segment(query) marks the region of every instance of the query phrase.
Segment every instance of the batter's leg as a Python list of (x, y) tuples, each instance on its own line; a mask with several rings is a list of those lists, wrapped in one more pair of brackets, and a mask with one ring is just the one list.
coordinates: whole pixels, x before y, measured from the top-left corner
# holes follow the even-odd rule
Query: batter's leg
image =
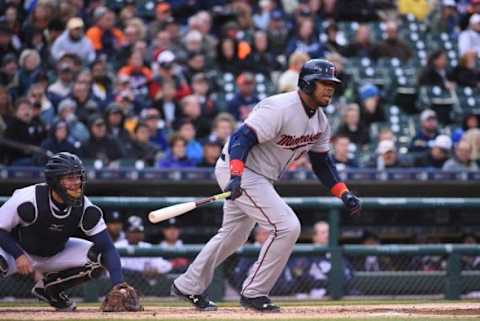
[(243, 213), (236, 205), (229, 201), (224, 203), (224, 208), (223, 223), (217, 234), (206, 244), (189, 267), (188, 270), (174, 281), (175, 286), (183, 293), (191, 295), (200, 295), (205, 291), (212, 280), (215, 270), (222, 262), (246, 242), (255, 223), (253, 219)]
[(293, 211), (277, 193), (270, 181), (259, 175), (245, 169), (242, 179), (243, 194), (233, 202), (245, 213), (246, 213), (255, 220), (264, 228), (268, 229), (270, 233), (269, 237), (263, 245), (257, 261), (255, 263), (249, 275), (243, 284), (242, 295), (248, 298), (254, 298), (264, 296), (268, 296), (275, 283), (282, 272), (288, 260), (301, 231), (300, 223), (297, 217)]

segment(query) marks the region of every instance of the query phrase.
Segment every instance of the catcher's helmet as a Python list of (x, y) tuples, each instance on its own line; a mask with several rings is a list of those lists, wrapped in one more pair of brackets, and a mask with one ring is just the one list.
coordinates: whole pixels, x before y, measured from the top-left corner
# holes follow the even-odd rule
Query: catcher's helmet
[[(61, 152), (50, 157), (47, 162), (44, 172), (46, 182), (50, 188), (52, 188), (62, 199), (68, 206), (83, 206), (83, 193), (86, 180), (86, 176), (84, 167), (78, 156), (67, 152)], [(69, 194), (67, 190), (60, 184), (60, 180), (62, 177), (69, 175), (81, 175), (81, 195), (75, 197)]]
[(315, 88), (315, 82), (320, 80), (333, 82), (337, 84), (341, 84), (341, 81), (336, 77), (335, 72), (335, 68), (334, 64), (327, 60), (321, 59), (311, 59), (304, 64), (301, 69), (298, 82), (298, 86), (301, 90), (307, 94), (312, 94)]

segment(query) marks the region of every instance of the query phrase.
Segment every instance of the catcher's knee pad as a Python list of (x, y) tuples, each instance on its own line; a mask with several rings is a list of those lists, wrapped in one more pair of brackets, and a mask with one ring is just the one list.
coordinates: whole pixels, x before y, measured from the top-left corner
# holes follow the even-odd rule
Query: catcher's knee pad
[(44, 281), (45, 289), (48, 291), (52, 291), (57, 293), (73, 287), (80, 284), (95, 278), (99, 277), (104, 271), (104, 269), (100, 263), (100, 255), (92, 251), (92, 253), (89, 252), (88, 256), (89, 260), (84, 266), (66, 269), (58, 272), (54, 272), (46, 274)]
[(9, 269), (8, 263), (6, 259), (2, 256), (0, 254), (0, 277), (6, 277)]

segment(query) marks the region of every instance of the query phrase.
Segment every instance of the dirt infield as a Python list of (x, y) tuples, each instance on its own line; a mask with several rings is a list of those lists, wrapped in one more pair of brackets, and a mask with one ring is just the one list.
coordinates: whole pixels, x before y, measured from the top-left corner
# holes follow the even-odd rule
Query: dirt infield
[(45, 307), (0, 307), (0, 320), (336, 320), (343, 319), (352, 320), (367, 319), (378, 320), (383, 317), (395, 317), (401, 319), (414, 320), (418, 317), (432, 318), (440, 320), (480, 320), (480, 304), (472, 303), (427, 303), (425, 304), (409, 304), (355, 305), (304, 306), (291, 306), (283, 307), (281, 313), (275, 314), (261, 314), (245, 310), (238, 307), (221, 307), (217, 312), (197, 312), (189, 307), (147, 307), (145, 311), (137, 313), (100, 313), (97, 308), (89, 307), (80, 307), (77, 312), (69, 313), (55, 312)]

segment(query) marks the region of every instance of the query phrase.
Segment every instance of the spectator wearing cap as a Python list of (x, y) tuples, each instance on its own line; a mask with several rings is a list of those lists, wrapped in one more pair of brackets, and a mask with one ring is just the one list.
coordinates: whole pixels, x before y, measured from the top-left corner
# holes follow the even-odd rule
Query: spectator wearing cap
[(235, 128), (235, 120), (231, 114), (224, 112), (218, 114), (213, 121), (212, 127), (212, 131), (207, 139), (210, 141), (219, 141), (223, 145), (225, 144), (230, 136), (233, 132)]
[(347, 136), (351, 142), (355, 144), (359, 147), (362, 147), (370, 142), (369, 130), (367, 126), (360, 121), (360, 109), (358, 105), (354, 103), (346, 106), (345, 110), (343, 112), (342, 122), (337, 130), (336, 135)]
[(166, 50), (159, 54), (157, 60), (157, 64), (158, 68), (152, 86), (152, 97), (155, 99), (161, 99), (161, 88), (162, 84), (166, 81), (172, 81), (175, 85), (175, 91), (176, 89), (175, 98), (176, 100), (180, 100), (191, 93), (191, 90), (180, 68), (176, 63), (176, 57), (174, 53), (170, 50)]
[(416, 134), (413, 138), (409, 148), (409, 152), (423, 152), (427, 150), (432, 146), (435, 139), (439, 134), (437, 117), (436, 113), (432, 110), (427, 109), (423, 111), (420, 115), (420, 127)]
[(382, 122), (386, 120), (385, 114), (381, 102), (380, 91), (377, 86), (368, 83), (363, 85), (359, 89), (359, 94), (360, 116), (361, 122), (365, 124), (368, 128), (372, 123), (378, 122)]
[(272, 11), (267, 31), (268, 40), (272, 54), (277, 56), (282, 55), (283, 61), (285, 61), (284, 51), (286, 46), (288, 42), (289, 30), (287, 24), (287, 19), (284, 18), (284, 14), (279, 9), (275, 9), (277, 10)]
[(105, 119), (107, 128), (107, 132), (111, 137), (116, 139), (122, 143), (122, 147), (125, 148), (129, 145), (130, 141), (130, 135), (128, 131), (125, 127), (125, 116), (123, 112), (120, 108), (117, 103), (112, 103), (108, 105), (105, 111)]
[[(371, 256), (358, 257), (357, 260), (352, 261), (356, 271), (375, 272), (386, 271), (390, 271), (394, 270), (393, 262), (391, 257), (387, 256), (376, 256), (371, 255)], [(376, 246), (381, 245), (381, 241), (379, 236), (375, 233), (371, 231), (365, 230), (362, 235), (361, 242), (362, 245), (371, 246)]]
[(458, 38), (459, 55), (462, 56), (467, 52), (472, 50), (476, 52), (477, 56), (480, 56), (480, 12), (472, 15), (469, 20), (469, 24), (467, 29), (461, 32)]
[(455, 147), (453, 156), (445, 162), (442, 168), (445, 171), (471, 171), (478, 170), (478, 166), (474, 160), (473, 162), (472, 155), (472, 150), (473, 148), (471, 143), (465, 139), (462, 139)]
[(2, 153), (6, 159), (8, 165), (26, 166), (32, 166), (32, 161), (31, 157), (33, 149), (28, 146), (39, 146), (45, 137), (45, 128), (34, 121), (33, 104), (27, 99), (21, 99), (16, 100), (15, 107), (14, 118), (8, 123), (4, 134), (4, 138), (10, 140), (15, 144), (19, 144), (17, 148), (4, 147)]
[(431, 148), (421, 154), (415, 158), (414, 163), (414, 167), (427, 167), (432, 168), (441, 169), (446, 161), (449, 159), (452, 147), (452, 142), (451, 138), (447, 135), (438, 135), (435, 139)]
[(379, 142), (376, 152), (376, 158), (372, 160), (372, 161), (369, 165), (370, 168), (375, 168), (379, 171), (382, 171), (388, 169), (400, 168), (407, 167), (410, 165), (406, 159), (400, 157), (396, 148), (394, 141), (390, 140), (384, 140)]
[[(17, 97), (17, 92), (19, 84), (18, 75), (18, 67), (17, 60), (14, 54), (6, 54), (1, 58), (0, 81), (0, 85), (7, 87), (8, 91), (12, 96)], [(0, 36), (1, 39), (1, 33)]]
[(79, 121), (75, 113), (77, 105), (75, 101), (69, 98), (65, 98), (58, 104), (57, 120), (65, 121), (68, 124), (70, 136), (70, 140), (80, 142), (81, 144), (85, 143), (89, 140), (90, 136), (89, 131), (85, 124)]
[[(42, 143), (40, 147), (51, 155), (56, 154), (62, 152), (67, 152), (78, 155), (80, 150), (76, 147), (75, 148), (74, 142), (69, 141), (69, 133), (67, 121), (59, 120), (54, 122), (49, 131), (48, 136)], [(48, 159), (44, 153), (41, 157), (34, 158), (34, 163), (41, 166), (45, 165)]]
[(180, 238), (181, 230), (177, 219), (171, 218), (166, 221), (162, 230), (163, 238), (159, 245), (163, 249), (173, 250), (177, 249), (182, 249), (184, 246), (183, 242)]
[(61, 99), (70, 95), (74, 81), (74, 73), (73, 68), (69, 62), (65, 61), (64, 62), (57, 64), (57, 77), (56, 81), (49, 85), (48, 89), (48, 93), (51, 98), (55, 101), (59, 101)]
[(208, 136), (211, 130), (211, 123), (210, 119), (202, 115), (202, 112), (199, 98), (194, 95), (190, 95), (183, 98), (180, 103), (181, 107), (181, 118), (177, 121), (183, 121), (187, 120), (191, 122), (194, 126), (196, 130), (196, 138), (202, 139)]
[(66, 30), (56, 39), (51, 48), (51, 55), (54, 61), (58, 61), (60, 57), (66, 53), (76, 54), (82, 61), (84, 65), (90, 64), (95, 58), (95, 51), (89, 39), (84, 34), (84, 24), (82, 19), (78, 17), (73, 17), (68, 20)]
[(203, 145), (203, 158), (201, 162), (196, 166), (201, 167), (208, 167), (212, 168), (215, 167), (217, 161), (221, 154), (221, 152), (223, 145), (221, 141), (217, 140), (207, 140)]
[(372, 58), (374, 53), (374, 45), (371, 40), (371, 36), (370, 27), (366, 24), (360, 24), (358, 28), (355, 33), (354, 39), (349, 43), (343, 51), (343, 55), (347, 57), (361, 57)]
[(122, 47), (125, 42), (125, 37), (122, 31), (115, 27), (115, 19), (116, 21), (115, 13), (106, 7), (100, 6), (95, 9), (94, 14), (95, 24), (87, 30), (86, 34), (97, 54), (104, 54), (108, 57), (113, 56), (116, 50)]
[(314, 22), (312, 18), (305, 18), (300, 20), (297, 32), (289, 41), (286, 51), (286, 55), (289, 56), (293, 53), (297, 51), (307, 53), (311, 57), (324, 57), (324, 48), (317, 36), (315, 30)]
[(110, 137), (107, 133), (106, 125), (104, 120), (99, 114), (94, 114), (89, 117), (88, 123), (89, 125), (90, 137), (86, 144), (83, 147), (83, 154), (87, 160), (100, 160), (105, 165), (110, 165), (110, 163), (124, 157), (121, 146), (119, 141)]
[(441, 169), (447, 160), (449, 159), (452, 148), (452, 140), (449, 136), (445, 135), (438, 135), (435, 139), (433, 143), (432, 148), (424, 152), (417, 157), (414, 162), (415, 167), (428, 167), (432, 168)]
[[(121, 263), (125, 278), (128, 283), (138, 289), (148, 292), (152, 290), (151, 287), (161, 280), (163, 282), (167, 282), (158, 278), (163, 278), (162, 275), (171, 271), (172, 269), (172, 264), (168, 261), (160, 257), (121, 257)], [(120, 249), (147, 248), (151, 248), (152, 244), (144, 241), (145, 237), (145, 230), (142, 218), (138, 216), (129, 216), (127, 224), (126, 239), (115, 242), (115, 247)]]
[(255, 89), (256, 84), (254, 75), (248, 72), (244, 72), (238, 76), (236, 82), (237, 88), (237, 92), (231, 100), (227, 102), (228, 108), (228, 112), (234, 116), (236, 120), (241, 121), (245, 120), (253, 109), (253, 108), (260, 100), (256, 94)]
[(202, 146), (196, 139), (196, 131), (194, 126), (192, 122), (188, 120), (184, 120), (179, 123), (177, 131), (178, 135), (185, 139), (187, 143), (186, 150), (187, 158), (191, 160), (194, 164), (198, 164), (202, 160), (203, 156), (203, 151)]
[(161, 151), (166, 151), (168, 148), (167, 132), (164, 127), (164, 123), (160, 116), (159, 111), (155, 108), (150, 107), (143, 110), (140, 115), (140, 121), (144, 122), (147, 126), (149, 131), (149, 141), (153, 144), (160, 147)]
[(169, 149), (163, 158), (158, 163), (158, 168), (169, 168), (174, 169), (187, 168), (194, 167), (194, 163), (187, 157), (186, 148), (187, 142), (184, 138), (177, 134), (173, 134), (170, 140)]
[(375, 48), (373, 54), (374, 58), (397, 58), (405, 62), (409, 60), (413, 55), (412, 51), (406, 42), (399, 38), (398, 33), (398, 27), (395, 21), (391, 20), (386, 22), (385, 25), (386, 38), (375, 45)]
[(288, 70), (281, 74), (278, 81), (278, 91), (282, 93), (296, 90), (297, 88), (298, 80), (300, 71), (305, 62), (307, 62), (310, 58), (307, 53), (299, 52), (294, 52), (289, 58), (289, 66)]
[(145, 165), (150, 167), (154, 165), (159, 158), (161, 150), (160, 146), (150, 142), (150, 132), (148, 126), (144, 123), (140, 121), (135, 126), (132, 139), (130, 139), (128, 144), (126, 148), (126, 152), (125, 154), (127, 158), (132, 160), (143, 161)]
[(109, 211), (105, 211), (105, 222), (107, 227), (107, 231), (112, 239), (114, 243), (125, 240), (125, 233), (123, 230), (123, 223), (122, 216), (119, 211), (113, 210), (107, 210)]
[(201, 105), (202, 115), (211, 118), (215, 117), (218, 111), (214, 99), (212, 99), (212, 95), (210, 89), (210, 81), (204, 73), (198, 73), (193, 76), (192, 81), (192, 94), (198, 97), (199, 101)]

